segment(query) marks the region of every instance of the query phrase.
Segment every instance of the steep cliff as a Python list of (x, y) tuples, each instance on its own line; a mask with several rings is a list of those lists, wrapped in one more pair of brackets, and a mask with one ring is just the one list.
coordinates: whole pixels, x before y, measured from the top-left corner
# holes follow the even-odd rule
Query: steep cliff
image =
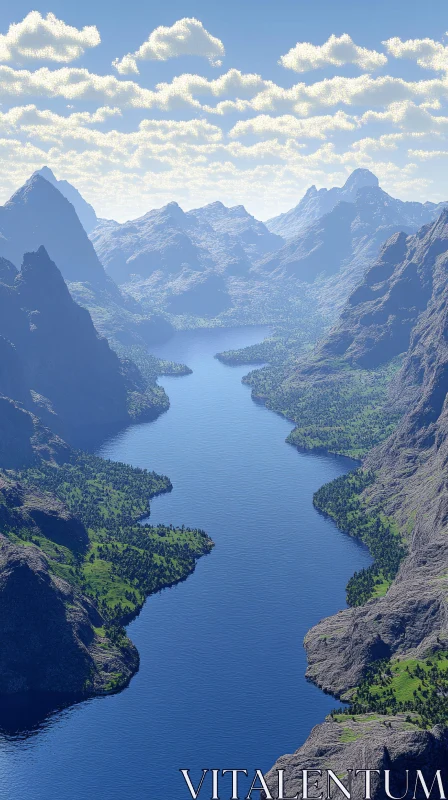
[(69, 584), (49, 571), (48, 564), (41, 550), (33, 546), (16, 546), (0, 534), (0, 628), (2, 643), (0, 654), (0, 690), (3, 695), (30, 692), (51, 692), (72, 694), (78, 696), (102, 693), (124, 686), (138, 667), (138, 654), (131, 642), (124, 638), (117, 645), (104, 632), (104, 621), (96, 608)]

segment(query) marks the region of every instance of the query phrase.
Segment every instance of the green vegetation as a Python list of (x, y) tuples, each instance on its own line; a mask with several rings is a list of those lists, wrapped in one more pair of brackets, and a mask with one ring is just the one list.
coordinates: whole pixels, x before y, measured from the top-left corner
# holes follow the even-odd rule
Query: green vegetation
[(219, 360), (232, 365), (266, 363), (264, 367), (252, 370), (242, 381), (251, 386), (254, 399), (260, 400), (269, 408), (295, 422), (296, 426), (287, 439), (289, 443), (306, 450), (321, 450), (358, 459), (391, 434), (400, 418), (400, 411), (390, 408), (388, 401), (388, 387), (400, 364), (399, 358), (376, 370), (356, 369), (342, 359), (325, 360), (309, 353), (326, 329), (322, 318), (311, 314), (307, 319), (307, 329), (289, 320), (277, 325), (274, 334), (263, 342), (238, 350), (227, 351), (216, 355)]
[(275, 334), (261, 342), (238, 350), (231, 350), (218, 353), (216, 358), (224, 363), (232, 365), (244, 365), (269, 362), (270, 366), (285, 364), (291, 359), (292, 353), (296, 357), (300, 354), (304, 354), (312, 345), (321, 331), (321, 325), (311, 323), (307, 331), (301, 330), (292, 331), (282, 328), (277, 329)]
[(185, 365), (160, 359), (148, 353), (144, 347), (137, 345), (126, 346), (114, 341), (113, 348), (122, 360), (124, 376), (130, 378), (130, 385), (139, 387), (137, 391), (133, 389), (128, 390), (127, 403), (129, 414), (133, 420), (151, 419), (168, 410), (169, 406), (169, 399), (163, 387), (157, 384), (157, 376), (168, 375), (186, 375), (191, 373), (191, 369)]
[(137, 345), (133, 345), (125, 346), (118, 343), (114, 343), (114, 349), (121, 358), (125, 359), (129, 359), (136, 364), (148, 385), (155, 385), (159, 376), (182, 376), (191, 374), (192, 370), (187, 366), (183, 364), (161, 359), (147, 352), (144, 347)]
[(388, 386), (399, 365), (397, 361), (384, 368), (376, 370), (364, 370), (351, 368), (346, 364), (332, 365), (325, 375), (325, 365), (319, 361), (320, 379), (313, 377), (311, 364), (309, 377), (300, 377), (297, 370), (286, 369), (283, 365), (265, 368), (249, 374), (244, 380), (252, 386), (254, 396), (264, 401), (268, 407), (292, 420), (297, 426), (288, 437), (287, 441), (302, 449), (311, 450), (323, 450), (359, 459), (391, 434), (400, 417), (399, 413), (390, 409), (387, 403)]
[(352, 606), (361, 605), (371, 598), (384, 595), (397, 572), (401, 561), (406, 552), (402, 537), (395, 522), (383, 514), (380, 507), (367, 503), (363, 495), (364, 490), (374, 482), (374, 473), (369, 470), (358, 469), (325, 485), (314, 494), (313, 503), (317, 509), (331, 517), (340, 529), (352, 536), (361, 539), (368, 547), (374, 559), (374, 564), (354, 574), (347, 584), (347, 603)]
[(345, 717), (372, 711), (382, 714), (408, 713), (407, 721), (425, 729), (437, 724), (445, 724), (448, 717), (448, 652), (440, 650), (424, 659), (381, 660), (370, 666), (365, 678), (353, 694), (350, 705), (345, 709), (340, 709), (332, 715), (338, 721), (343, 721)]
[(146, 596), (184, 578), (193, 570), (197, 558), (211, 549), (212, 542), (203, 531), (159, 525), (155, 526), (138, 524), (138, 519), (149, 513), (149, 498), (172, 487), (167, 478), (123, 464), (103, 460), (91, 455), (76, 453), (69, 463), (59, 467), (44, 462), (20, 473), (20, 480), (26, 485), (51, 494), (62, 500), (87, 529), (89, 543), (85, 552), (75, 552), (27, 529), (11, 530), (10, 536), (20, 543), (34, 542), (46, 553), (53, 572), (79, 587), (82, 592), (94, 599), (105, 618), (108, 622), (122, 621), (140, 608)]

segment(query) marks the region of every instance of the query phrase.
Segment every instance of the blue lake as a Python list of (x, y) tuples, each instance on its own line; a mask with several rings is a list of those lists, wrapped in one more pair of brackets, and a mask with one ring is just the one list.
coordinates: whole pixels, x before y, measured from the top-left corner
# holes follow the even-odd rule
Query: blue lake
[[(132, 426), (109, 440), (99, 451), (101, 455), (169, 475), (174, 491), (152, 501), (150, 520), (204, 528), (217, 544), (211, 554), (199, 560), (195, 572), (184, 582), (150, 598), (138, 618), (129, 627), (129, 634), (141, 653), (141, 667), (127, 690), (117, 695), (87, 701), (48, 718), (27, 735), (0, 738), (0, 786), (5, 797), (23, 800), (187, 800), (190, 796), (178, 769), (189, 768), (195, 780), (204, 768), (259, 768), (267, 772), (279, 755), (294, 751), (337, 702), (304, 680), (306, 661), (302, 643), (305, 633), (318, 620), (345, 607), (345, 584), (353, 572), (371, 563), (367, 550), (313, 510), (312, 495), (321, 485), (353, 468), (353, 461), (299, 452), (284, 442), (292, 424), (250, 400), (250, 390), (240, 382), (248, 367), (227, 367), (213, 358), (216, 352), (262, 341), (266, 328), (184, 331), (153, 351), (162, 357), (186, 363), (194, 370), (190, 376), (160, 379), (171, 400), (170, 410), (154, 422)], [(220, 800), (231, 798), (229, 775), (221, 787)], [(209, 783), (199, 797), (211, 797)]]

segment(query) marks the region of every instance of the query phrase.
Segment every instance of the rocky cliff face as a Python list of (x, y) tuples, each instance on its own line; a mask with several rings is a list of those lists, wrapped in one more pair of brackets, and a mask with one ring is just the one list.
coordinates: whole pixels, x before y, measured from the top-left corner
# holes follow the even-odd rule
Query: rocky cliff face
[(367, 272), (363, 281), (351, 295), (337, 325), (322, 349), (324, 357), (343, 356), (350, 364), (370, 368), (374, 368), (408, 349), (413, 329), (420, 315), (425, 309), (436, 287), (441, 291), (446, 275), (446, 252), (448, 248), (448, 211), (444, 211), (438, 220), (422, 228), (414, 236), (407, 236), (403, 233), (396, 234), (385, 243), (377, 260)]
[(41, 246), (37, 252), (25, 254), (21, 272), (16, 275), (13, 285), (0, 284), (0, 344), (4, 357), (0, 375), (0, 389), (4, 395), (20, 402), (55, 432), (74, 443), (88, 431), (99, 433), (111, 426), (125, 424), (128, 420), (126, 388), (119, 359), (105, 340), (98, 336), (88, 312), (74, 302), (58, 269)]
[[(313, 788), (313, 793), (317, 798), (321, 792), (326, 796), (326, 770), (331, 769), (350, 791), (352, 800), (363, 800), (366, 796), (365, 778), (362, 774), (355, 777), (354, 771), (363, 769), (380, 770), (381, 776), (371, 774), (371, 800), (382, 800), (387, 797), (385, 789), (384, 770), (391, 770), (390, 791), (394, 797), (412, 796), (416, 782), (416, 770), (421, 770), (429, 787), (436, 771), (441, 768), (441, 776), (445, 786), (448, 779), (448, 772), (445, 766), (448, 747), (448, 733), (438, 725), (431, 731), (419, 731), (402, 716), (369, 718), (350, 718), (340, 723), (329, 720), (315, 727), (306, 741), (294, 754), (282, 756), (266, 776), (273, 797), (277, 797), (278, 778), (276, 770), (284, 769), (284, 798), (303, 798), (302, 769), (319, 769), (323, 771), (323, 779), (309, 773), (309, 792), (314, 781), (318, 779), (318, 792)], [(345, 796), (332, 784), (332, 796), (338, 798)], [(409, 770), (409, 795), (406, 794), (406, 770)], [(415, 797), (424, 797), (420, 783)], [(353, 776), (350, 782), (349, 769), (353, 770)]]
[[(310, 371), (331, 367), (332, 359), (343, 358), (350, 365), (373, 366), (387, 362), (395, 353), (405, 351), (403, 364), (393, 381), (390, 398), (403, 399), (406, 412), (392, 435), (367, 455), (362, 466), (376, 477), (362, 494), (367, 506), (379, 507), (384, 515), (394, 520), (407, 551), (396, 577), (385, 595), (321, 621), (304, 638), (308, 661), (307, 678), (337, 697), (347, 698), (366, 676), (371, 665), (383, 659), (426, 659), (431, 655), (445, 650), (448, 633), (447, 577), (448, 573), (448, 494), (446, 480), (448, 456), (448, 213), (445, 209), (435, 223), (423, 227), (415, 236), (396, 235), (390, 240), (360, 286), (351, 297), (341, 321), (322, 348)], [(304, 757), (314, 757), (320, 765), (321, 752), (337, 760), (357, 751), (352, 739), (359, 737), (359, 745), (381, 760), (391, 746), (399, 763), (411, 766), (416, 752), (420, 749), (420, 765), (429, 766), (434, 763), (433, 753), (444, 763), (448, 749), (445, 732), (438, 731), (394, 734), (378, 726), (360, 718), (363, 728), (343, 737), (344, 726), (329, 721), (316, 730), (298, 753), (279, 762), (295, 765)], [(324, 750), (316, 749), (319, 736)]]
[(5, 695), (28, 692), (48, 692), (67, 693), (79, 696), (110, 691), (120, 675), (120, 685), (125, 685), (138, 667), (138, 654), (128, 639), (118, 647), (102, 634), (104, 623), (96, 608), (65, 581), (50, 573), (46, 559), (36, 546), (15, 546), (0, 534), (0, 628), (2, 643), (0, 657), (1, 693)]
[(333, 306), (345, 300), (352, 289), (359, 283), (368, 267), (377, 256), (383, 243), (393, 234), (401, 232), (412, 233), (426, 223), (434, 219), (437, 207), (430, 204), (408, 203), (393, 199), (378, 186), (360, 188), (352, 202), (340, 202), (329, 212), (315, 222), (301, 235), (293, 239), (274, 254), (261, 261), (257, 268), (259, 272), (271, 274), (274, 279), (283, 277), (311, 284), (320, 278), (320, 284), (315, 287), (316, 294)]
[(329, 374), (336, 364), (335, 379), (340, 375), (341, 359), (350, 367), (373, 368), (387, 363), (396, 355), (405, 353), (404, 361), (390, 388), (390, 402), (400, 402), (407, 411), (393, 435), (367, 456), (363, 466), (374, 471), (378, 478), (363, 494), (370, 503), (379, 504), (386, 515), (396, 520), (401, 531), (413, 529), (408, 542), (409, 554), (402, 564), (397, 577), (385, 596), (360, 607), (350, 608), (320, 623), (305, 638), (309, 665), (307, 676), (328, 692), (341, 696), (358, 684), (373, 661), (405, 654), (421, 657), (439, 647), (438, 642), (448, 634), (448, 615), (445, 574), (448, 570), (448, 546), (446, 542), (446, 526), (448, 522), (448, 499), (444, 475), (448, 458), (448, 411), (446, 405), (448, 386), (448, 211), (444, 210), (436, 222), (423, 227), (416, 235), (396, 234), (387, 242), (378, 259), (349, 300), (339, 323), (309, 361), (300, 367), (290, 381), (318, 381)]

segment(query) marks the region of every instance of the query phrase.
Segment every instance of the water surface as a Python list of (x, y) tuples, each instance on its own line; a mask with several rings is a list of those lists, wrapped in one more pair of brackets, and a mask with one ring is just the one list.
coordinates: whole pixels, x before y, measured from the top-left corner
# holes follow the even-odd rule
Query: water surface
[[(3, 738), (0, 742), (0, 785), (13, 800), (185, 800), (189, 797), (178, 768), (190, 768), (195, 778), (203, 768), (269, 769), (279, 755), (295, 750), (337, 702), (304, 680), (306, 662), (302, 642), (307, 629), (321, 618), (345, 606), (345, 584), (354, 571), (371, 563), (366, 550), (314, 510), (311, 495), (324, 483), (346, 472), (353, 464), (347, 460), (298, 452), (284, 442), (292, 424), (252, 401), (241, 379), (249, 368), (225, 366), (213, 358), (216, 352), (263, 340), (265, 328), (181, 332), (157, 350), (157, 355), (189, 364), (193, 375), (161, 379), (171, 400), (170, 410), (154, 422), (132, 426), (107, 442), (99, 454), (170, 475), (174, 491), (152, 501), (151, 521), (203, 527), (217, 544), (212, 553), (200, 560), (194, 573), (186, 581), (151, 598), (128, 630), (141, 655), (141, 668), (128, 689), (118, 695), (91, 700), (51, 717), (28, 736)], [(223, 783), (220, 800), (227, 800), (231, 793)], [(199, 797), (211, 795), (208, 784)]]

